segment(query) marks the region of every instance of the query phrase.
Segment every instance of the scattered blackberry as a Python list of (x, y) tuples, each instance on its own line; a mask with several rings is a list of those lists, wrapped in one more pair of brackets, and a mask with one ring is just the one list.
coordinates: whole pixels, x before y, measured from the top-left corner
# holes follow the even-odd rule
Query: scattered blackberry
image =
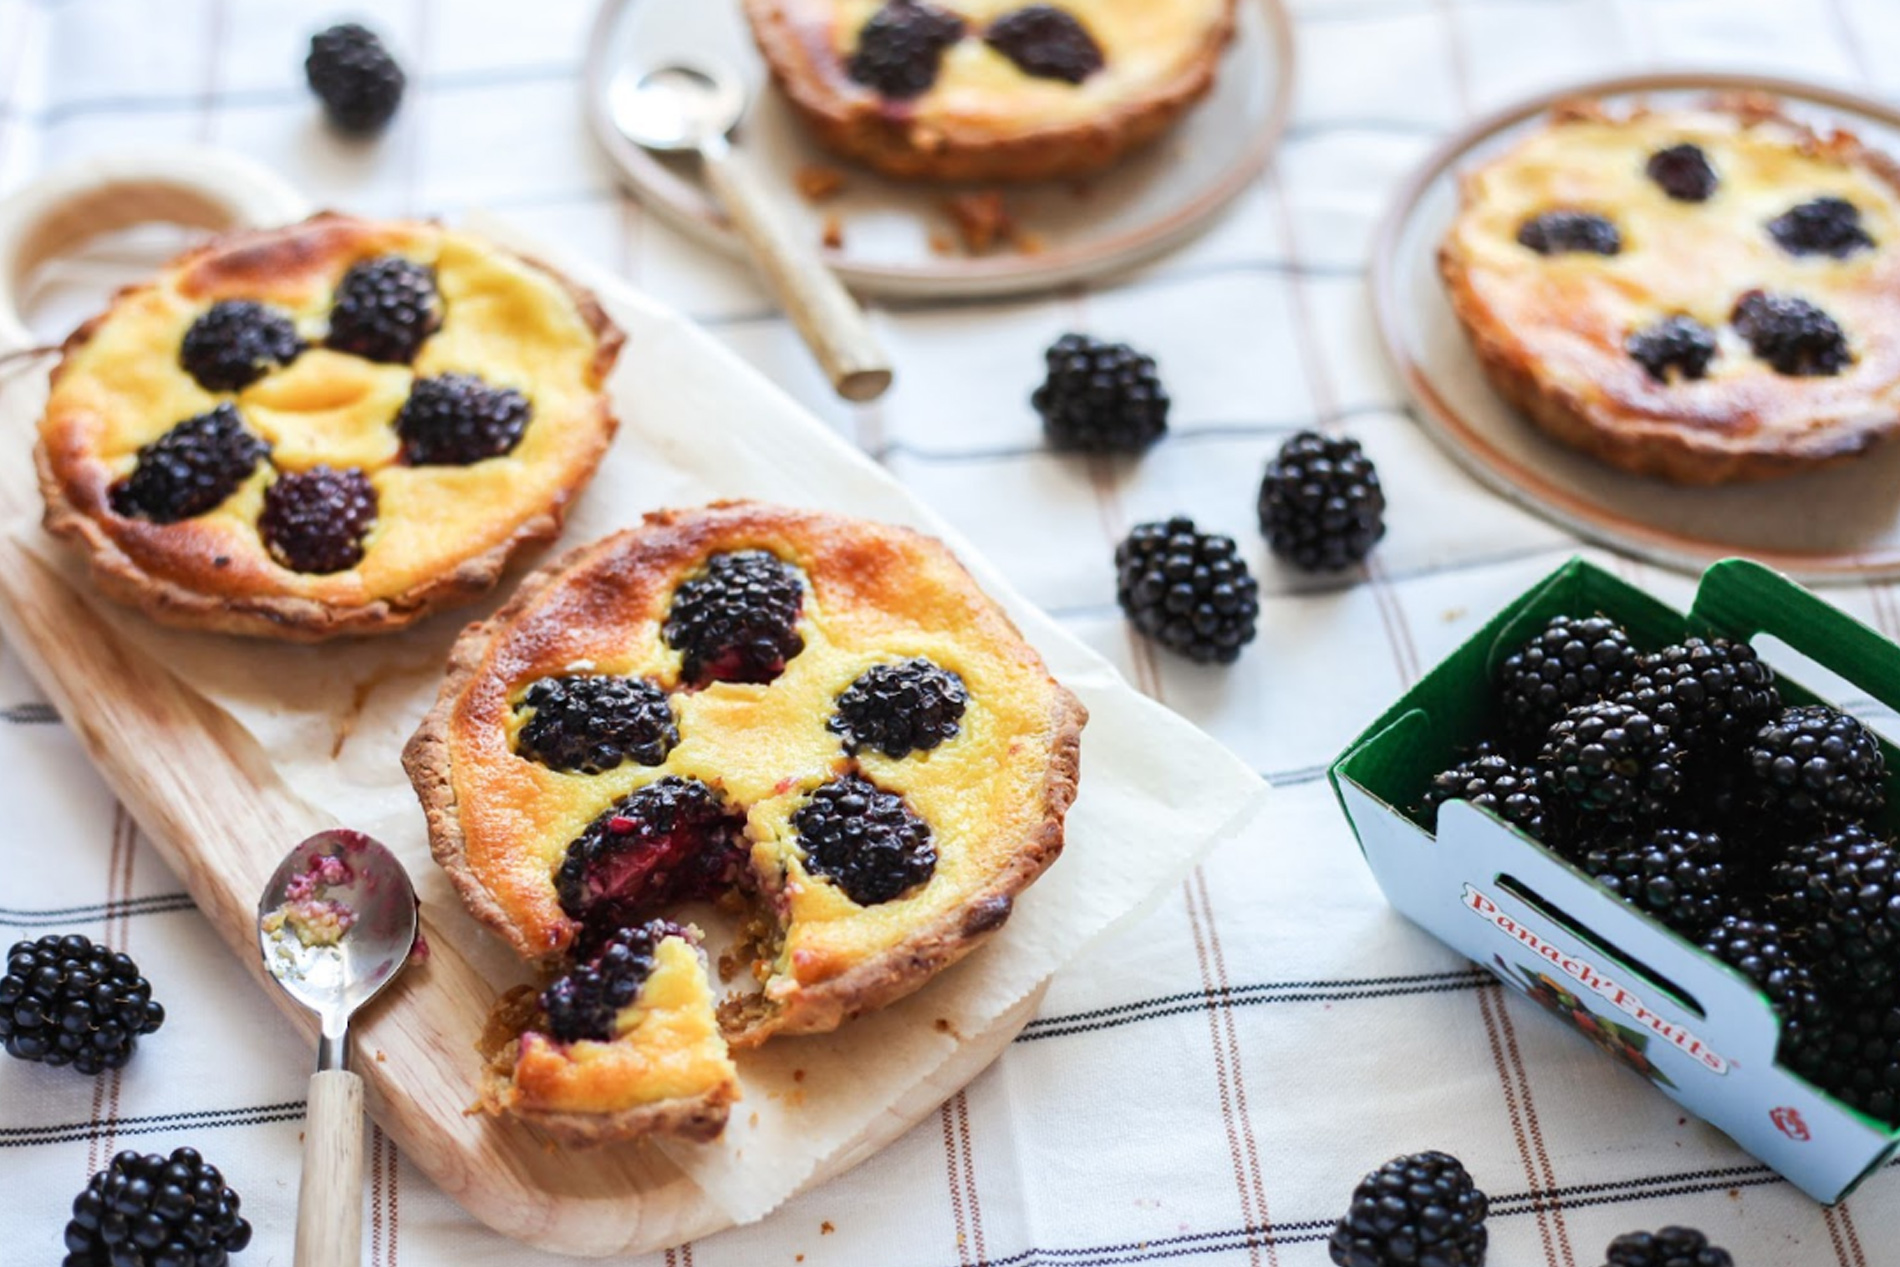
[(1621, 238), (1617, 227), (1601, 215), (1569, 210), (1545, 212), (1528, 220), (1520, 226), (1517, 236), (1518, 243), (1542, 255), (1578, 252), (1615, 256), (1621, 252)]
[(527, 398), (514, 388), (490, 386), (472, 374), (451, 373), (414, 380), (409, 396), (397, 414), (395, 426), (402, 443), (402, 458), (412, 465), (467, 465), (511, 452), (519, 442), (532, 413)]
[(1159, 379), (1154, 360), (1124, 344), (1102, 342), (1085, 335), (1069, 333), (1046, 350), (1047, 379), (1032, 394), (1031, 403), (1042, 419), (1046, 438), (1052, 447), (1086, 452), (1135, 454), (1144, 451), (1165, 433), (1171, 400)]
[(1853, 360), (1840, 326), (1823, 310), (1800, 298), (1751, 290), (1739, 298), (1731, 314), (1731, 322), (1758, 358), (1768, 363), (1778, 373), (1790, 376), (1829, 376), (1837, 373)]
[(668, 935), (685, 935), (680, 926), (658, 919), (640, 925), (616, 930), (601, 943), (588, 962), (579, 964), (550, 984), (540, 995), (540, 1005), (546, 1016), (549, 1034), (558, 1042), (569, 1043), (585, 1040), (605, 1041), (612, 1037), (617, 1014), (632, 1002), (655, 966), (655, 955), (661, 941)]
[(1435, 823), (1437, 808), (1449, 800), (1462, 799), (1491, 812), (1520, 828), (1535, 839), (1544, 840), (1549, 832), (1549, 820), (1535, 773), (1500, 755), (1480, 755), (1467, 760), (1435, 776), (1425, 795), (1425, 807)]
[(929, 825), (909, 809), (902, 798), (855, 776), (841, 777), (821, 785), (791, 817), (809, 873), (829, 880), (859, 906), (872, 906), (893, 900), (932, 878), (938, 860)]
[(242, 300), (218, 301), (192, 323), (181, 342), (180, 365), (208, 392), (238, 391), (256, 381), (273, 368), (290, 364), (305, 348), (288, 315), (258, 302)]
[(1776, 922), (1730, 913), (1703, 937), (1702, 949), (1741, 972), (1765, 992), (1782, 1023), (1779, 1059), (1803, 1074), (1815, 1069), (1823, 1039), (1833, 1023), (1833, 1010), (1805, 957), (1797, 949), (1797, 944)]
[(1700, 938), (1723, 917), (1730, 902), (1730, 880), (1724, 860), (1725, 846), (1716, 835), (1675, 827), (1659, 827), (1614, 837), (1584, 852), (1581, 866), (1608, 890), (1689, 938)]
[(864, 747), (873, 748), (896, 760), (916, 751), (929, 751), (957, 735), (969, 697), (961, 676), (918, 657), (898, 664), (880, 664), (865, 671), (838, 697), (836, 713), (827, 721), (827, 728), (843, 737), (845, 752), (854, 754)]
[(1900, 973), (1900, 858), (1891, 842), (1858, 825), (1850, 825), (1791, 851), (1773, 874), (1776, 904), (1790, 922), (1807, 930), (1822, 970), (1838, 985), (1883, 986)]
[(1680, 1227), (1666, 1227), (1657, 1232), (1633, 1232), (1618, 1237), (1608, 1246), (1606, 1267), (1734, 1267), (1734, 1260), (1727, 1251), (1710, 1246), (1703, 1232)]
[(1646, 164), (1645, 173), (1673, 200), (1699, 203), (1708, 200), (1718, 185), (1718, 177), (1703, 150), (1694, 144), (1683, 143), (1657, 151), (1651, 155)]
[(138, 1037), (156, 1031), (165, 1020), (164, 1008), (151, 998), (151, 988), (132, 959), (75, 933), (15, 943), (8, 952), (5, 975), (0, 977), (0, 1039), (9, 1055), (23, 1060), (73, 1068), (87, 1076), (124, 1066), (135, 1050)]
[(1330, 1258), (1339, 1267), (1480, 1267), (1486, 1255), (1488, 1201), (1456, 1158), (1434, 1151), (1394, 1159), (1368, 1175), (1355, 1187), (1349, 1211), (1340, 1219), (1329, 1241)]
[(642, 766), (660, 765), (680, 738), (672, 707), (665, 693), (648, 679), (597, 675), (546, 676), (531, 685), (516, 710), (530, 713), (516, 736), (516, 752), (554, 770), (601, 774), (631, 760)]
[(1850, 1005), (1844, 1001), (1837, 1009), (1833, 1024), (1825, 1030), (1814, 1069), (1803, 1072), (1825, 1091), (1890, 1126), (1900, 1126), (1900, 999), (1892, 987), (1857, 992)]
[(1638, 707), (1668, 727), (1685, 748), (1730, 747), (1752, 736), (1781, 709), (1773, 671), (1746, 642), (1692, 638), (1642, 659), (1635, 677), (1617, 698)]
[(1199, 663), (1232, 663), (1256, 635), (1258, 587), (1231, 537), (1198, 532), (1191, 518), (1179, 515), (1167, 521), (1138, 525), (1116, 549), (1118, 603), (1140, 632)]
[(303, 472), (281, 475), (266, 490), (258, 527), (274, 559), (284, 567), (303, 573), (326, 574), (348, 570), (360, 562), (364, 553), (363, 539), (377, 516), (378, 495), (361, 468), (334, 469), (322, 464)]
[(113, 485), (108, 493), (111, 507), (116, 514), (168, 524), (205, 514), (226, 500), (251, 474), (268, 451), (268, 446), (246, 428), (234, 406), (226, 403), (180, 423), (138, 450), (136, 465), (131, 475)]
[(1678, 314), (1667, 317), (1631, 333), (1625, 341), (1625, 350), (1657, 382), (1669, 382), (1672, 368), (1686, 381), (1702, 379), (1718, 349), (1713, 332), (1692, 317)]
[(365, 135), (379, 131), (388, 123), (400, 104), (407, 81), (401, 68), (374, 33), (358, 24), (344, 23), (313, 35), (304, 67), (309, 86), (319, 98), (331, 122), (343, 132)]
[(957, 15), (918, 0), (890, 0), (860, 28), (856, 50), (847, 61), (847, 76), (890, 99), (907, 100), (923, 95), (936, 82), (944, 52), (964, 36), (965, 21)]
[(985, 42), (1030, 76), (1055, 79), (1077, 85), (1104, 67), (1104, 56), (1099, 45), (1084, 26), (1068, 11), (1051, 5), (1036, 4), (1008, 13), (993, 22), (984, 36)]
[(682, 680), (695, 686), (715, 681), (758, 683), (773, 681), (805, 645), (796, 627), (805, 588), (794, 568), (766, 551), (751, 550), (711, 556), (703, 571), (679, 586), (662, 631), (668, 645), (682, 653)]
[(1624, 630), (1608, 618), (1599, 615), (1588, 617), (1559, 616), (1504, 660), (1497, 672), (1497, 687), (1506, 738), (1528, 755), (1537, 753), (1550, 727), (1576, 705), (1594, 702), (1623, 690), (1638, 669), (1641, 658)]
[(1857, 720), (1824, 704), (1786, 708), (1758, 730), (1745, 749), (1745, 761), (1756, 798), (1770, 813), (1792, 822), (1819, 823), (1867, 819), (1883, 810), (1886, 801), (1884, 756), (1878, 739)]
[(167, 1156), (119, 1152), (73, 1201), (71, 1219), (65, 1230), (63, 1267), (225, 1267), (231, 1255), (245, 1250), (252, 1236), (252, 1226), (239, 1214), (240, 1196), (224, 1183), (223, 1174), (193, 1149), (181, 1146)]
[(1794, 255), (1822, 254), (1837, 259), (1844, 258), (1859, 250), (1873, 248), (1876, 242), (1861, 225), (1861, 212), (1852, 202), (1836, 197), (1822, 197), (1798, 205), (1767, 223), (1767, 231), (1782, 249)]
[(1306, 571), (1336, 571), (1363, 560), (1385, 533), (1383, 514), (1386, 503), (1376, 469), (1355, 439), (1326, 437), (1311, 431), (1300, 431), (1286, 442), (1266, 469), (1256, 505), (1261, 529), (1274, 553)]
[(326, 342), (329, 348), (384, 363), (410, 364), (424, 341), (442, 325), (442, 305), (432, 269), (404, 257), (391, 254), (359, 262), (349, 269), (336, 290)]
[(736, 878), (743, 847), (744, 814), (727, 807), (718, 793), (701, 781), (668, 776), (630, 792), (604, 811), (570, 844), (554, 880), (563, 912), (582, 925), (579, 942), (584, 950), (619, 929), (641, 922), (668, 902), (713, 897)]
[(1591, 815), (1601, 815), (1614, 822), (1629, 822), (1658, 815), (1681, 793), (1683, 752), (1665, 727), (1648, 714), (1625, 703), (1606, 700), (1575, 707), (1550, 728), (1539, 762), (1546, 800)]

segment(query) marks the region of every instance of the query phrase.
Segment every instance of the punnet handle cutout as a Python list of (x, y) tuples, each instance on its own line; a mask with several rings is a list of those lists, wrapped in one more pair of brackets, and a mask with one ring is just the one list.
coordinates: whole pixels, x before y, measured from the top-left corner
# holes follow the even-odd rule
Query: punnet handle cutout
[(1693, 621), (1731, 638), (1749, 639), (1766, 632), (1895, 711), (1900, 711), (1900, 645), (1772, 569), (1748, 559), (1727, 559), (1712, 565), (1704, 574), (1690, 612)]

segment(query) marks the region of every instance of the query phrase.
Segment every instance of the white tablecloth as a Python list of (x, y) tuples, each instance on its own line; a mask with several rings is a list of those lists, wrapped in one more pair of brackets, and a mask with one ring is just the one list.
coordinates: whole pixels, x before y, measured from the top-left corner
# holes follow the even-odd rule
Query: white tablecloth
[[(580, 125), (576, 78), (590, 5), (581, 0), (395, 0), (375, 15), (412, 76), (403, 113), (380, 145), (348, 147), (326, 134), (300, 81), (303, 40), (343, 12), (313, 0), (0, 0), (0, 191), (88, 151), (203, 141), (255, 154), (322, 201), (369, 214), (454, 213), (480, 204), (616, 269), (708, 326), (947, 514), (1037, 600), (1157, 697), (1210, 730), (1285, 791), (1271, 827), (1218, 853), (1142, 927), (1057, 981), (1040, 1016), (994, 1068), (870, 1165), (752, 1225), (648, 1260), (674, 1267), (769, 1263), (1092, 1267), (1173, 1259), (1295, 1267), (1326, 1263), (1325, 1237), (1360, 1174), (1393, 1154), (1435, 1146), (1461, 1155), (1493, 1198), (1493, 1264), (1595, 1267), (1614, 1234), (1676, 1221), (1705, 1227), (1747, 1267), (1887, 1267), (1900, 1262), (1900, 1182), (1890, 1170), (1827, 1212), (1532, 1007), (1394, 915), (1369, 880), (1322, 772), (1356, 730), (1488, 614), (1577, 548), (1567, 536), (1476, 488), (1421, 434), (1375, 351), (1363, 287), (1369, 232), (1390, 191), (1435, 139), (1474, 113), (1557, 81), (1679, 64), (1800, 75), (1877, 93), (1900, 93), (1900, 4), (1885, 0), (1303, 0), (1295, 6), (1301, 69), (1295, 121), (1276, 164), (1202, 240), (1141, 271), (1053, 299), (877, 309), (901, 384), (878, 405), (840, 405), (746, 271), (687, 243), (621, 195)], [(55, 1262), (68, 1201), (117, 1149), (196, 1146), (228, 1173), (259, 1233), (239, 1264), (289, 1263), (307, 1051), (249, 985), (5, 650), (0, 648), (0, 939), (72, 930), (128, 948), (153, 980), (171, 1016), (124, 1073), (97, 1079), (0, 1059), (0, 1264)], [(1113, 605), (1112, 545), (1129, 524), (1179, 510), (1242, 541), (1263, 585), (1262, 635), (1235, 668), (1198, 669), (1132, 640)], [(1264, 459), (1293, 428), (1342, 427), (1365, 441), (1389, 489), (1391, 532), (1368, 575), (1314, 582), (1271, 562), (1254, 528), (1253, 498)], [(1130, 340), (1157, 355), (1176, 401), (1172, 436), (1126, 475), (1045, 454), (1027, 401), (1046, 343), (1069, 327)], [(373, 1132), (366, 1263), (522, 1264), (548, 1261), (484, 1231)], [(1833, 591), (1834, 600), (1892, 634), (1900, 608), (1884, 586)], [(1684, 579), (1609, 558), (1623, 574), (1680, 601)]]

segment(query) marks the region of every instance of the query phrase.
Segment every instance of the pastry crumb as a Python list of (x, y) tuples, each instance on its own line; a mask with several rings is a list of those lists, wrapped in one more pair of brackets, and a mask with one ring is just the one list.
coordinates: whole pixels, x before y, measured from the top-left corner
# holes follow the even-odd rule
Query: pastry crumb
[(942, 205), (953, 221), (957, 232), (967, 252), (973, 255), (983, 255), (1000, 248), (1017, 246), (1018, 231), (1002, 191), (986, 190), (951, 195), (943, 200)]
[(802, 1082), (806, 1075), (805, 1070), (801, 1068), (797, 1068), (793, 1070), (792, 1075), (794, 1082)]
[(929, 246), (933, 253), (940, 255), (949, 255), (956, 252), (956, 241), (948, 232), (941, 230), (933, 230), (929, 236)]
[(826, 248), (836, 250), (844, 246), (844, 225), (841, 217), (835, 213), (826, 216), (823, 222), (821, 242)]
[(795, 188), (808, 202), (819, 203), (835, 197), (846, 188), (845, 174), (838, 168), (823, 164), (807, 164), (799, 168), (794, 175)]
[(821, 1235), (828, 1235), (834, 1233), (836, 1229), (832, 1222), (826, 1220), (821, 1223), (820, 1229)]

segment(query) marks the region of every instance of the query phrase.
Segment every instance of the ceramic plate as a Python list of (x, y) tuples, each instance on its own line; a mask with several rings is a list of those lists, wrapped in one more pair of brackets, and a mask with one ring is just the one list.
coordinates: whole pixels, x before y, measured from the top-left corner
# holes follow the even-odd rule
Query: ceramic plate
[[(1050, 288), (1133, 264), (1176, 245), (1198, 231), (1260, 173), (1283, 130), (1291, 103), (1293, 48), (1290, 23), (1279, 0), (1240, 0), (1236, 31), (1212, 93), (1161, 141), (1089, 181), (1010, 187), (1007, 198), (1018, 223), (1040, 241), (1036, 253), (1009, 251), (978, 257), (944, 253), (931, 243), (956, 236), (941, 205), (944, 187), (897, 183), (830, 158), (809, 139), (770, 80), (736, 0), (605, 0), (590, 43), (584, 90), (590, 123), (602, 145), (648, 208), (688, 234), (737, 255), (744, 249), (713, 207), (690, 159), (661, 159), (630, 143), (613, 128), (606, 109), (607, 87), (616, 69), (657, 65), (675, 58), (718, 57), (739, 70), (754, 102), (738, 133), (739, 143), (820, 241), (825, 217), (836, 213), (843, 228), (843, 246), (823, 253), (846, 284), (872, 295), (936, 297), (991, 295)], [(847, 171), (846, 191), (818, 209), (794, 193), (797, 171), (817, 163)]]
[(1653, 562), (1697, 573), (1714, 559), (1744, 554), (1811, 583), (1900, 576), (1900, 444), (1890, 444), (1851, 465), (1767, 483), (1716, 488), (1685, 488), (1619, 471), (1552, 442), (1491, 389), (1452, 310), (1437, 271), (1436, 248), (1457, 213), (1457, 177), (1542, 125), (1549, 106), (1567, 97), (1595, 97), (1612, 105), (1692, 106), (1719, 92), (1762, 91), (1778, 97), (1789, 116), (1823, 129), (1846, 129), (1889, 155), (1900, 155), (1900, 112), (1857, 96), (1797, 81), (1682, 72), (1584, 83), (1537, 97), (1483, 118), (1436, 149), (1402, 188), (1375, 241), (1373, 297), (1380, 336), (1426, 427), (1482, 482), (1574, 532)]

